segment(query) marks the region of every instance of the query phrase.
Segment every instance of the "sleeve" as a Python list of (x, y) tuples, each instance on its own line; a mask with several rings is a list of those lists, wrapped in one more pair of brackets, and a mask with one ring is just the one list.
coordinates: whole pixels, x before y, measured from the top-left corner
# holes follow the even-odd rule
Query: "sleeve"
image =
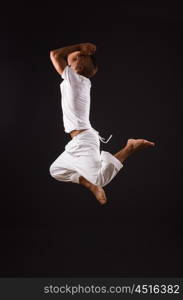
[(64, 70), (61, 76), (62, 78), (63, 79), (67, 81), (71, 84), (76, 82), (80, 82), (81, 81), (80, 76), (80, 75), (75, 72), (72, 68), (67, 65)]

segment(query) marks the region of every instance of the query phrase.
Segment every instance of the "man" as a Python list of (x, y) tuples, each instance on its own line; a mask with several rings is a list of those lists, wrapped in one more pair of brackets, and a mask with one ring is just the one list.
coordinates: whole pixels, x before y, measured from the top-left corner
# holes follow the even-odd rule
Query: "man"
[(140, 149), (156, 145), (154, 143), (143, 139), (129, 139), (125, 147), (114, 155), (104, 151), (100, 152), (100, 141), (105, 142), (99, 135), (99, 134), (91, 125), (89, 120), (90, 106), (90, 95), (91, 83), (90, 78), (94, 76), (97, 71), (97, 67), (93, 58), (96, 51), (96, 46), (91, 43), (83, 43), (54, 50), (50, 52), (50, 57), (54, 67), (64, 80), (60, 84), (62, 99), (63, 121), (66, 133), (69, 133), (72, 139), (66, 146), (64, 151), (53, 163), (50, 168), (50, 173), (56, 180), (81, 184), (90, 190), (101, 204), (105, 204), (107, 200), (103, 187), (109, 183), (116, 175), (123, 166), (124, 161), (133, 153)]

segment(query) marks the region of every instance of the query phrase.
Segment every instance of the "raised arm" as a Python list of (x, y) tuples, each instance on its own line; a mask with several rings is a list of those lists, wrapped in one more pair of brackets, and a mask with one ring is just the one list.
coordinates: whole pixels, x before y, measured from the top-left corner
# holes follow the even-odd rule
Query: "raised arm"
[(94, 53), (96, 51), (96, 47), (94, 44), (90, 43), (83, 43), (74, 45), (64, 47), (50, 51), (50, 58), (57, 72), (61, 75), (67, 65), (67, 56), (71, 53), (76, 51), (80, 51), (84, 54), (90, 55)]

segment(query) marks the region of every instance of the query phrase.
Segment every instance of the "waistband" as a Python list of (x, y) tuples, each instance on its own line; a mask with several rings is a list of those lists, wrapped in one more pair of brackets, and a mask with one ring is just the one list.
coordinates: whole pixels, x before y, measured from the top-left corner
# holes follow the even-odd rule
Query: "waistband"
[(83, 131), (77, 135), (72, 138), (75, 139), (76, 139), (86, 134), (91, 131), (92, 132), (96, 133), (98, 135), (99, 139), (102, 143), (108, 143), (111, 138), (112, 138), (112, 133), (106, 141), (105, 138), (100, 136), (98, 131), (93, 128), (88, 128), (90, 129), (87, 129)]

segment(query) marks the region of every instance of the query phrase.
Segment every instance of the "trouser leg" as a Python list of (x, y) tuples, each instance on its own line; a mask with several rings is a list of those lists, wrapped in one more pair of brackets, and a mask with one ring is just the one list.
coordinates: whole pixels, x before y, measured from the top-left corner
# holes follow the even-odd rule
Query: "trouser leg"
[(78, 173), (74, 168), (74, 161), (71, 155), (70, 155), (65, 151), (54, 161), (50, 167), (49, 172), (50, 170), (50, 175), (55, 179), (59, 181), (68, 182), (79, 183), (79, 179), (80, 175)]
[(121, 169), (123, 166), (123, 164), (116, 158), (110, 153), (105, 151), (102, 151), (100, 157), (100, 163), (101, 161), (100, 167), (97, 178), (97, 185), (99, 185), (103, 187), (107, 185), (117, 174)]
[(103, 187), (107, 185), (117, 174), (123, 166), (123, 164), (111, 154), (105, 151), (101, 151), (101, 155), (96, 155), (96, 153), (91, 153), (87, 156), (82, 156), (74, 158), (66, 152), (62, 153), (55, 161), (50, 167), (50, 173), (52, 177), (59, 181), (68, 182), (79, 183), (79, 177), (81, 176), (88, 180), (88, 181), (92, 183)]
[(65, 146), (66, 151), (63, 152), (50, 167), (50, 174), (56, 179), (60, 181), (79, 183), (80, 176), (84, 177), (88, 181), (96, 185), (102, 186), (106, 186), (116, 175), (123, 166), (123, 165), (118, 159), (108, 152), (104, 151), (100, 152), (100, 145), (98, 136), (92, 132), (88, 131), (82, 133), (77, 136)]

